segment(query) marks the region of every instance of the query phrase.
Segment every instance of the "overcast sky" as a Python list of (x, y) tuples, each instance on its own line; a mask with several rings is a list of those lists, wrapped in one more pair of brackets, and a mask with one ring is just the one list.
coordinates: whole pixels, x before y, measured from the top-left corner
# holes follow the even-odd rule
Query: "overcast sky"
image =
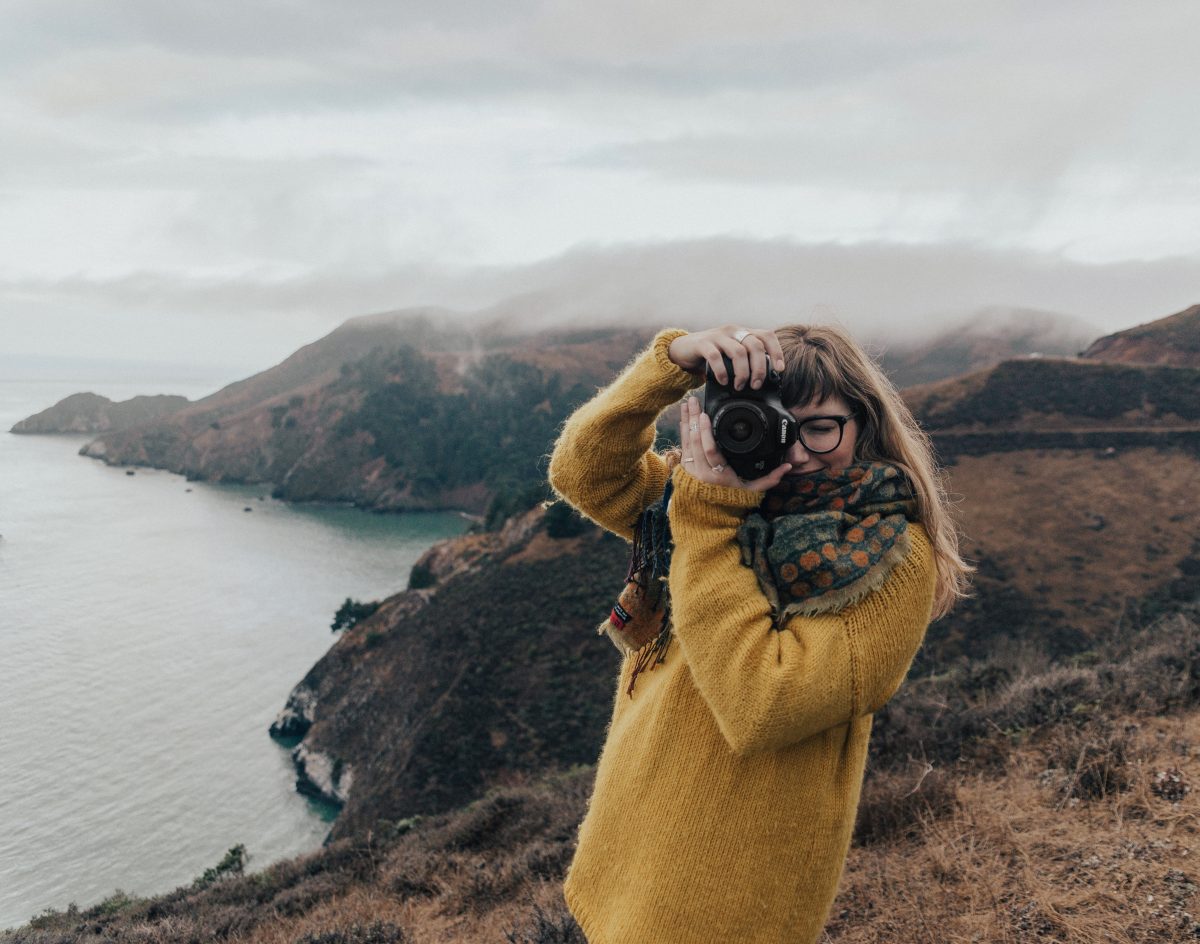
[(263, 368), (352, 315), (425, 303), (475, 308), (533, 292), (530, 311), (657, 321), (835, 317), (860, 330), (922, 330), (938, 318), (987, 306), (1019, 305), (1062, 311), (1112, 331), (1200, 302), (1200, 68), (1200, 5), (1193, 2), (807, 2), (803, 0), (538, 2), (422, 0), (215, 0), (199, 5), (146, 0), (0, 0), (0, 353), (118, 356), (243, 368)]

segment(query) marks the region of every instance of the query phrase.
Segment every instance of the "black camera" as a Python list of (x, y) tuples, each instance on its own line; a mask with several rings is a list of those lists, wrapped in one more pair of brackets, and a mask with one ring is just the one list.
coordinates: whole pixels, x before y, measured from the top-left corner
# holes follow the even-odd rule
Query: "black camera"
[(704, 396), (704, 409), (711, 419), (715, 442), (730, 466), (743, 479), (755, 479), (771, 472), (784, 461), (785, 454), (797, 438), (795, 419), (784, 408), (780, 398), (781, 376), (771, 367), (761, 387), (756, 390), (748, 386), (736, 392), (732, 386), (734, 371), (729, 356), (723, 355), (729, 384), (722, 384), (715, 379), (711, 367), (707, 369)]

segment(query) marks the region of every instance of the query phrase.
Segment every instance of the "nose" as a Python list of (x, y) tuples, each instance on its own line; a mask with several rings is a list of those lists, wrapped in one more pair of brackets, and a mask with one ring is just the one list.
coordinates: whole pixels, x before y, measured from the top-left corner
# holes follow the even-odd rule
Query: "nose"
[(789, 448), (785, 456), (785, 461), (791, 463), (794, 469), (809, 461), (810, 455), (798, 438)]

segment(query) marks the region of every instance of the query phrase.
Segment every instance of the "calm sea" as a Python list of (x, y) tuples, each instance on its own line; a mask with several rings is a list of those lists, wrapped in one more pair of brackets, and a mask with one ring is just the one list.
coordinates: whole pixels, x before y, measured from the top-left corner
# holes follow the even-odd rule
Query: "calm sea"
[(143, 381), (135, 387), (92, 379), (0, 380), (0, 799), (0, 929), (22, 923), (45, 908), (92, 904), (118, 890), (146, 896), (192, 881), (236, 843), (248, 847), (251, 870), (319, 846), (329, 828), (328, 813), (296, 794), (288, 751), (270, 740), (266, 730), (291, 689), (334, 641), (328, 622), (344, 598), (377, 599), (404, 588), (411, 564), (432, 542), (465, 530), (457, 514), (383, 516), (341, 507), (294, 506), (271, 500), (268, 487), (206, 486), (166, 472), (139, 469), (134, 476), (75, 454), (88, 438), (9, 435), (13, 422), (86, 388), (118, 400), (139, 393), (177, 392), (194, 398), (215, 390), (215, 384)]

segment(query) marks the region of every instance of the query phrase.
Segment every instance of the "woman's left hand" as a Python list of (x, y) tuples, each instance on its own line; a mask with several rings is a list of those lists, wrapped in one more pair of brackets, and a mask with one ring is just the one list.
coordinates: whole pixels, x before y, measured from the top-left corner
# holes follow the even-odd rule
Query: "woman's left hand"
[(690, 474), (701, 481), (713, 484), (764, 492), (774, 487), (792, 467), (790, 463), (783, 463), (767, 475), (748, 481), (741, 479), (728, 464), (716, 444), (713, 435), (710, 417), (702, 410), (697, 397), (689, 396), (681, 407), (680, 434), (683, 467)]

